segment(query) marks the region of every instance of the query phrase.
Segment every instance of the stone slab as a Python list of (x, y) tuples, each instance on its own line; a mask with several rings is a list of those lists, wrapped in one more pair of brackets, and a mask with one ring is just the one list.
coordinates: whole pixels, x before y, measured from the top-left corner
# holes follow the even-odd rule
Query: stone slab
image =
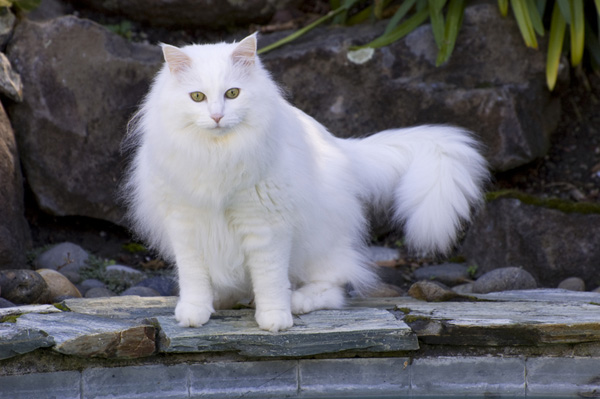
[(222, 398), (226, 397), (237, 398), (279, 398), (297, 395), (298, 389), (298, 362), (294, 360), (286, 361), (268, 361), (235, 363), (224, 362), (190, 365), (190, 398), (205, 397)]
[(19, 328), (13, 323), (0, 323), (0, 360), (27, 353), (39, 348), (54, 346), (54, 340), (46, 333), (38, 329), (27, 329)]
[(515, 396), (525, 396), (526, 388), (525, 377), (526, 373), (525, 360), (516, 358), (480, 357), (439, 357), (415, 359), (411, 367), (411, 395), (416, 396), (428, 395), (453, 396), (457, 397), (475, 395), (482, 397)]
[(47, 334), (54, 342), (53, 350), (64, 354), (85, 357), (120, 358), (138, 358), (152, 355), (155, 351), (155, 327), (148, 325), (139, 325), (138, 323), (92, 316), (68, 312), (56, 314), (35, 314), (31, 313), (23, 315), (17, 319), (16, 326), (21, 329), (39, 329)]
[(0, 376), (0, 399), (16, 399), (47, 398), (74, 399), (81, 399), (80, 389), (81, 379), (81, 374), (76, 371), (61, 371), (59, 372), (42, 373), (7, 376)]
[(126, 296), (95, 298), (84, 298), (68, 299), (60, 303), (62, 307), (76, 313), (120, 319), (130, 319), (135, 320), (164, 315), (172, 315), (177, 302), (177, 297), (143, 297), (131, 295)]
[(21, 306), (17, 306), (6, 308), (0, 308), (0, 320), (4, 319), (6, 316), (19, 315), (29, 313), (59, 313), (62, 311), (53, 305), (23, 305)]
[(591, 303), (600, 304), (600, 293), (592, 292), (580, 292), (561, 289), (556, 289), (540, 288), (542, 289), (523, 290), (519, 290), (496, 292), (485, 294), (472, 294), (470, 295), (480, 300), (487, 301), (512, 302), (558, 302), (581, 303)]
[(188, 384), (188, 366), (184, 364), (170, 366), (158, 364), (143, 366), (134, 366), (115, 368), (92, 368), (82, 371), (82, 399), (111, 399), (116, 398), (139, 399), (177, 399), (189, 397)]
[(557, 396), (598, 397), (600, 394), (600, 359), (596, 358), (555, 358), (543, 357), (541, 358), (532, 358), (527, 360), (527, 394), (541, 396)]
[(373, 352), (388, 352), (418, 349), (418, 339), (405, 323), (396, 319), (391, 313), (385, 310), (366, 308), (354, 308), (341, 310), (322, 310), (294, 317), (294, 326), (287, 331), (273, 333), (258, 329), (252, 310), (222, 311), (216, 312), (208, 323), (198, 328), (182, 328), (178, 326), (173, 316), (162, 316), (156, 318), (160, 328), (159, 351), (167, 353), (206, 352), (235, 352), (243, 355), (264, 357), (281, 356), (303, 356), (348, 351)]
[(430, 344), (470, 345), (485, 346), (508, 346), (521, 345), (536, 346), (546, 344), (570, 344), (590, 342), (600, 342), (600, 304), (580, 302), (543, 302), (539, 301), (483, 302), (456, 302), (430, 303), (406, 298), (398, 299), (397, 309), (404, 314), (404, 319), (423, 342)]
[(334, 359), (300, 360), (300, 391), (303, 397), (324, 397), (339, 396), (344, 397), (349, 396), (353, 397), (358, 396), (385, 395), (392, 392), (399, 397), (408, 395), (410, 388), (410, 358), (369, 358), (357, 359)]

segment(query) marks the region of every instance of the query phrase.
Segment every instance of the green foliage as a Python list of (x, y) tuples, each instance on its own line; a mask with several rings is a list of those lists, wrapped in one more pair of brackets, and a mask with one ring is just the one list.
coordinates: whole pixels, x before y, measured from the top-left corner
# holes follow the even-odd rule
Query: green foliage
[(127, 39), (127, 40), (131, 40), (132, 36), (133, 25), (131, 21), (127, 20), (122, 20), (119, 24), (104, 25), (110, 31)]
[(0, 7), (5, 7), (9, 8), (13, 7), (18, 10), (26, 12), (31, 11), (38, 7), (41, 3), (41, 0), (0, 0)]
[[(549, 29), (546, 72), (548, 89), (553, 90), (557, 79), (561, 55), (565, 52), (570, 52), (570, 62), (573, 67), (580, 65), (586, 52), (594, 69), (600, 68), (600, 43), (598, 36), (600, 29), (600, 0), (584, 2), (584, 0), (498, 0), (499, 11), (503, 17), (507, 17), (511, 9), (526, 46), (534, 49), (538, 48), (538, 36), (544, 36)], [(463, 18), (466, 0), (404, 0), (400, 1), (382, 0), (371, 0), (370, 5), (365, 8), (365, 1), (351, 0), (330, 0), (331, 11), (313, 23), (262, 49), (258, 53), (267, 52), (292, 41), (319, 25), (329, 21), (335, 24), (352, 25), (369, 20), (379, 20), (391, 15), (384, 32), (381, 36), (366, 44), (350, 48), (351, 52), (366, 48), (377, 48), (386, 46), (402, 38), (429, 20), (438, 50), (436, 65), (442, 65), (449, 59), (455, 46)], [(544, 16), (547, 10), (552, 10), (552, 15), (548, 27), (544, 26)], [(565, 49), (564, 41), (567, 31), (570, 39), (568, 48)]]
[(130, 273), (115, 271), (107, 271), (105, 267), (116, 264), (115, 260), (103, 259), (90, 254), (90, 256), (87, 261), (88, 267), (80, 269), (80, 274), (83, 279), (97, 279), (105, 283), (108, 289), (117, 294), (121, 293), (128, 288), (134, 285), (146, 277), (144, 274), (139, 275)]
[(122, 248), (126, 251), (133, 254), (147, 252), (147, 248), (143, 245), (138, 243), (131, 242), (131, 243), (124, 244), (123, 243)]

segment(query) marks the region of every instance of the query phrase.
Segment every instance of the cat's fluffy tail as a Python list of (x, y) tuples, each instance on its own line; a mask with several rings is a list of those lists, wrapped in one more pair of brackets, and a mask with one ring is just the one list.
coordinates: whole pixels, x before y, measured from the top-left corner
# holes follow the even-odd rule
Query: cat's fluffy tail
[(449, 126), (421, 126), (415, 128), (388, 130), (363, 139), (347, 140), (345, 144), (353, 162), (353, 173), (357, 177), (361, 196), (379, 212), (392, 211), (392, 219), (398, 227), (403, 225), (406, 243), (417, 251), (431, 253), (443, 253), (451, 249), (464, 222), (469, 219), (472, 211), (483, 200), (483, 186), (489, 178), (487, 163), (481, 155), (479, 146), (469, 132)]

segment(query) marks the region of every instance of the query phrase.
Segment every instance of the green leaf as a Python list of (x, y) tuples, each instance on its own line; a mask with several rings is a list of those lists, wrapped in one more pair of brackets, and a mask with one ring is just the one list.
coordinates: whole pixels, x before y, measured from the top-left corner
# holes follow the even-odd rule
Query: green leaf
[(271, 44), (258, 50), (256, 54), (262, 54), (272, 50), (288, 43), (296, 39), (309, 31), (319, 25), (338, 15), (348, 10), (343, 6), (338, 8), (329, 12), (329, 13), (310, 24)]
[(525, 42), (528, 47), (537, 48), (538, 45), (534, 30), (528, 10), (528, 8), (525, 3), (521, 0), (511, 0), (511, 4), (516, 20), (522, 36)]
[(350, 50), (357, 50), (368, 47), (375, 48), (386, 46), (402, 38), (411, 32), (427, 20), (429, 13), (427, 8), (424, 8), (413, 15), (390, 32), (379, 37), (367, 44), (350, 48)]
[(508, 0), (498, 0), (498, 5), (500, 12), (503, 17), (506, 17), (508, 14), (508, 7), (509, 3)]
[(580, 64), (583, 56), (584, 48), (585, 29), (584, 8), (583, 0), (571, 0), (570, 3), (571, 19), (570, 24), (571, 52), (571, 65), (576, 66)]
[(544, 28), (540, 14), (533, 0), (525, 0), (526, 4), (531, 20), (533, 27), (536, 33), (541, 36), (544, 36)]
[(438, 53), (436, 61), (436, 67), (446, 62), (450, 57), (453, 51), (460, 28), (461, 27), (464, 13), (465, 4), (465, 0), (450, 0), (446, 17), (446, 21), (444, 33), (444, 38), (442, 46)]
[(428, 6), (432, 29), (437, 47), (440, 50), (443, 44), (445, 26), (444, 21), (444, 17), (442, 13), (442, 10), (446, 0), (429, 0)]
[(406, 15), (411, 8), (413, 7), (417, 0), (405, 0), (402, 4), (396, 11), (395, 13), (388, 23), (384, 32), (384, 35), (390, 33), (399, 23)]
[(547, 85), (550, 90), (554, 89), (556, 83), (562, 50), (566, 27), (566, 22), (557, 1), (554, 6), (552, 16), (549, 35), (546, 69), (546, 73)]
[(571, 19), (570, 6), (570, 1), (568, 0), (556, 0), (559, 6), (561, 12), (565, 21), (570, 21)]

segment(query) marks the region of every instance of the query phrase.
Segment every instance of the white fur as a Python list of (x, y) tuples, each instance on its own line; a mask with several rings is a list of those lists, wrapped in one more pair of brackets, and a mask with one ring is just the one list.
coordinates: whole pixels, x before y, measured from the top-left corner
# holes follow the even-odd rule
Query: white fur
[[(230, 306), (242, 298), (254, 296), (257, 322), (262, 329), (276, 331), (292, 327), (292, 314), (344, 306), (344, 285), (351, 284), (359, 291), (365, 291), (378, 281), (364, 254), (366, 225), (365, 211), (368, 204), (391, 209), (395, 223), (403, 227), (409, 243), (418, 250), (445, 252), (451, 247), (462, 222), (469, 218), (471, 207), (482, 198), (481, 186), (487, 176), (485, 160), (478, 153), (474, 140), (464, 131), (452, 127), (430, 126), (386, 131), (364, 139), (341, 140), (331, 135), (321, 124), (286, 102), (255, 54), (256, 38), (252, 35), (238, 44), (194, 45), (179, 49), (165, 45), (167, 62), (157, 76), (144, 103), (131, 124), (127, 146), (136, 149), (125, 191), (135, 229), (154, 247), (177, 265), (181, 296), (174, 315), (182, 326), (199, 326), (207, 322), (215, 308)], [(193, 102), (188, 94), (198, 90), (206, 95), (206, 101)], [(229, 88), (240, 88), (240, 95), (233, 100), (223, 96)], [(223, 115), (218, 124), (210, 115)]]

